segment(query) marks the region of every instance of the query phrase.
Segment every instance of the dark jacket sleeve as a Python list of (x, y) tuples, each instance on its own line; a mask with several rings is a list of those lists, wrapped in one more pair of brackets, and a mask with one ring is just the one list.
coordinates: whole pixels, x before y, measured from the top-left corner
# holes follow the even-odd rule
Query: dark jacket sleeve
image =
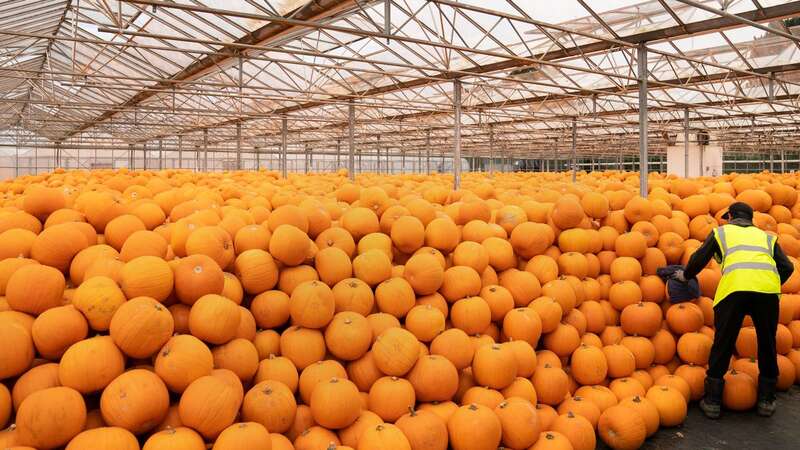
[(787, 257), (781, 248), (777, 241), (774, 246), (773, 257), (776, 263), (777, 268), (780, 278), (782, 284), (787, 280), (794, 271), (794, 267), (791, 261)]
[(712, 231), (707, 237), (703, 244), (693, 253), (688, 262), (684, 271), (684, 276), (687, 280), (695, 277), (709, 262), (714, 256), (716, 254), (721, 257), (721, 253), (717, 242)]

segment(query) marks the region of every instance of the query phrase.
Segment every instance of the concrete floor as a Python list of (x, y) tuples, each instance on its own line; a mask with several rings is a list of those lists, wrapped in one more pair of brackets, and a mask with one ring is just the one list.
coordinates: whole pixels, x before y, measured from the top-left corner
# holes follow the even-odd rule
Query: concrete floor
[[(753, 411), (742, 413), (724, 411), (721, 419), (717, 421), (708, 420), (703, 415), (696, 403), (690, 404), (688, 416), (683, 425), (679, 427), (659, 430), (652, 438), (648, 439), (642, 448), (649, 450), (711, 450), (734, 449), (749, 450), (772, 449), (795, 449), (800, 448), (798, 441), (798, 431), (800, 431), (800, 387), (795, 386), (788, 392), (778, 394), (778, 410), (772, 418), (761, 418)], [(602, 442), (598, 448), (608, 449)]]

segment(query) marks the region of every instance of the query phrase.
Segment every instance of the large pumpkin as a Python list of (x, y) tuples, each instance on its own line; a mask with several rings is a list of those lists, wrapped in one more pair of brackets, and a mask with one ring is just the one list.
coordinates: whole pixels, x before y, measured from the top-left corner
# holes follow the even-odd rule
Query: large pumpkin
[(229, 299), (219, 295), (209, 294), (197, 300), (192, 306), (189, 317), (189, 325), (192, 335), (212, 344), (223, 344), (231, 340), (235, 337), (241, 319), (241, 315), (238, 306)]
[(31, 365), (34, 359), (35, 353), (34, 343), (28, 330), (25, 326), (10, 319), (2, 319), (0, 322), (0, 342), (4, 343), (0, 348), (0, 379), (4, 379), (20, 375), (26, 371)]
[(429, 411), (417, 411), (412, 408), (408, 413), (399, 418), (395, 424), (405, 436), (408, 440), (411, 450), (446, 450), (448, 446), (448, 434), (446, 424), (441, 418), (434, 413)]
[(225, 377), (214, 374), (201, 377), (192, 382), (184, 391), (180, 398), (179, 409), (180, 418), (182, 423), (194, 429), (207, 439), (214, 439), (226, 428), (233, 423), (242, 403), (243, 397), (242, 387), (238, 379), (234, 374), (230, 373), (231, 377)]
[(167, 262), (160, 258), (153, 256), (143, 256), (133, 259), (124, 265), (121, 272), (120, 286), (128, 299), (143, 296), (151, 297), (158, 301), (164, 301), (173, 290), (174, 276), (171, 268)]
[(313, 391), (310, 402), (311, 411), (315, 422), (329, 429), (340, 429), (351, 425), (359, 416), (361, 409), (361, 403), (358, 388), (351, 381), (334, 377), (317, 385)]
[(394, 423), (398, 419), (415, 406), (417, 400), (414, 386), (407, 380), (403, 378), (385, 376), (375, 381), (372, 385), (369, 390), (367, 403), (369, 410), (378, 415), (382, 420)]
[(124, 428), (135, 434), (140, 434), (153, 429), (164, 419), (169, 408), (169, 395), (166, 385), (155, 373), (142, 369), (134, 369), (120, 375), (105, 388), (100, 399), (100, 408), (105, 422), (110, 425)]
[(492, 448), (497, 448), (500, 443), (502, 435), (502, 424), (497, 415), (490, 409), (484, 406), (475, 404), (470, 404), (460, 407), (451, 417), (447, 424), (451, 447), (455, 450), (482, 450)]
[(24, 266), (13, 272), (7, 283), (5, 293), (9, 306), (15, 310), (37, 315), (47, 310), (61, 305), (65, 286), (65, 278), (59, 270), (45, 265), (32, 264)]
[(297, 406), (293, 393), (287, 386), (279, 381), (267, 380), (257, 384), (248, 391), (243, 400), (241, 412), (243, 420), (257, 423), (276, 433), (285, 433), (290, 427), (295, 418)]
[(70, 441), (65, 450), (140, 450), (139, 444), (135, 436), (129, 431), (119, 427), (101, 427), (81, 432)]
[(49, 309), (38, 316), (34, 322), (31, 331), (33, 341), (39, 354), (47, 359), (56, 360), (61, 357), (69, 346), (86, 338), (88, 331), (88, 323), (82, 314), (72, 305), (66, 305)]
[(386, 375), (402, 376), (409, 372), (416, 362), (419, 356), (419, 342), (415, 336), (407, 330), (400, 328), (389, 328), (378, 336), (373, 344), (371, 353), (377, 367)]
[(192, 335), (175, 335), (161, 349), (155, 358), (154, 371), (161, 377), (172, 392), (181, 393), (197, 378), (210, 374), (214, 366), (213, 354), (204, 343)]
[(236, 276), (240, 280), (245, 291), (249, 294), (259, 294), (273, 288), (278, 282), (278, 267), (271, 255), (265, 251), (260, 249), (254, 249), (245, 251), (235, 258), (234, 267)]
[(641, 447), (647, 435), (647, 428), (644, 420), (636, 410), (623, 406), (612, 406), (604, 411), (601, 415), (598, 422), (598, 433), (602, 441), (615, 450), (634, 450)]
[(125, 358), (110, 336), (98, 336), (80, 341), (69, 347), (61, 358), (59, 365), (59, 382), (64, 386), (72, 388), (84, 394), (95, 392), (102, 390), (117, 377), (122, 374), (125, 368)]
[(192, 305), (201, 297), (208, 294), (221, 294), (224, 286), (224, 277), (222, 269), (219, 266), (211, 257), (201, 254), (197, 254), (180, 259), (174, 267), (174, 282), (175, 294), (181, 302), (188, 305)]
[(335, 311), (335, 300), (332, 290), (324, 283), (317, 281), (308, 281), (301, 284), (295, 288), (291, 295), (290, 308), (290, 314), (293, 322), (299, 326), (316, 329), (325, 327), (333, 318)]
[(169, 340), (173, 333), (174, 327), (174, 321), (172, 315), (167, 308), (160, 303), (149, 297), (136, 297), (122, 304), (117, 310), (112, 318), (109, 330), (111, 338), (120, 350), (127, 355), (134, 358), (144, 358), (154, 355)]
[(513, 448), (527, 448), (534, 444), (539, 437), (541, 430), (541, 426), (537, 412), (533, 404), (526, 400), (515, 397), (511, 397), (500, 404), (493, 410), (500, 421), (502, 428), (502, 441), (504, 445)]
[(206, 447), (202, 437), (195, 431), (187, 427), (179, 427), (177, 428), (169, 428), (152, 434), (146, 441), (141, 450), (173, 450), (177, 449), (186, 450), (205, 450)]
[(32, 393), (20, 405), (16, 415), (16, 439), (18, 445), (44, 449), (50, 449), (63, 446), (82, 431), (86, 420), (86, 407), (83, 399), (79, 392), (67, 387), (52, 387)]

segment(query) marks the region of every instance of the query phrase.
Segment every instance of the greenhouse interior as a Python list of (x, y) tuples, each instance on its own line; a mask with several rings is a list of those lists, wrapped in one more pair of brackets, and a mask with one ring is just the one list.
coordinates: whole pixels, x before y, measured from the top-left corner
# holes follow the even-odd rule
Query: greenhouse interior
[(0, 0), (0, 2), (0, 449), (131, 450), (520, 450), (795, 448), (800, 404), (800, 0)]

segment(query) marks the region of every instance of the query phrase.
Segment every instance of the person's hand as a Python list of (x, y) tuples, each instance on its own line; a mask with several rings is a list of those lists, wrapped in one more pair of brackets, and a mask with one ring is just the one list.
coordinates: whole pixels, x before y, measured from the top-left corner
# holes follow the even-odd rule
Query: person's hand
[(683, 270), (677, 270), (673, 275), (673, 279), (677, 280), (684, 283), (687, 281), (685, 277), (684, 272)]

